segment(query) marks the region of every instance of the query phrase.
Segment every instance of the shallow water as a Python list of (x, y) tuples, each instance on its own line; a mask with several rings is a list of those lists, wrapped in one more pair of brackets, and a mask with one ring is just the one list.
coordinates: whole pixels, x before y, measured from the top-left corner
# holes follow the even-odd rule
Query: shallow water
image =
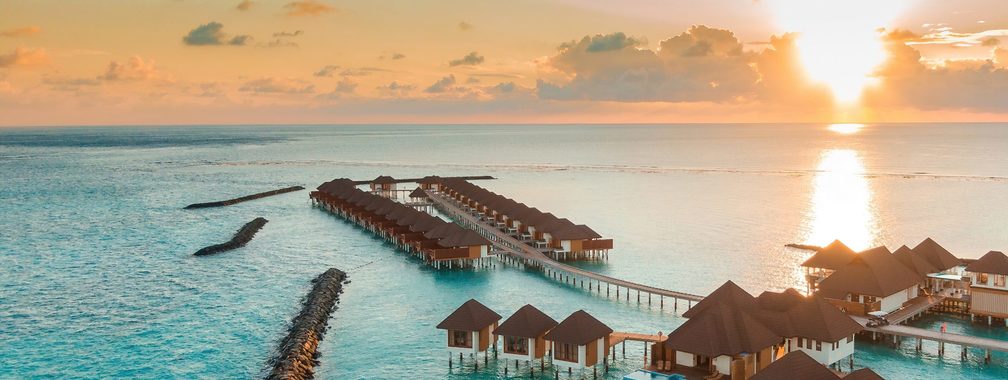
[[(754, 293), (804, 286), (797, 266), (809, 253), (782, 247), (789, 242), (822, 243), (837, 236), (860, 249), (883, 243), (892, 249), (931, 236), (961, 257), (978, 257), (990, 249), (1008, 249), (1008, 149), (1008, 124), (928, 125), (870, 125), (853, 134), (837, 134), (824, 125), (527, 126), (301, 126), (21, 129), (0, 130), (0, 319), (0, 377), (248, 378), (260, 375), (313, 277), (332, 266), (349, 270), (351, 279), (322, 348), (320, 375), (324, 378), (494, 378), (503, 376), (503, 363), (449, 370), (440, 332), (432, 327), (463, 301), (475, 297), (505, 316), (529, 302), (558, 319), (583, 308), (619, 331), (668, 332), (683, 322), (673, 311), (595, 295), (506, 266), (480, 271), (433, 271), (336, 217), (310, 207), (305, 191), (220, 208), (182, 211), (189, 203), (225, 199), (300, 183), (310, 188), (335, 177), (365, 179), (384, 174), (400, 177), (488, 174), (500, 178), (480, 185), (591, 227), (617, 242), (608, 262), (583, 265), (611, 276), (704, 295), (729, 278)], [(859, 341), (855, 366), (868, 365), (888, 378), (1006, 378), (1008, 355), (998, 354), (986, 366), (975, 352), (964, 363), (956, 347), (937, 358), (937, 344), (917, 354), (909, 342), (899, 349)], [(195, 258), (190, 255), (203, 246), (227, 240), (236, 229), (258, 215), (271, 220), (247, 247), (215, 256)], [(643, 363), (643, 345), (631, 343), (613, 365), (611, 379), (632, 371)], [(948, 318), (950, 329), (1007, 339), (1006, 332)]]

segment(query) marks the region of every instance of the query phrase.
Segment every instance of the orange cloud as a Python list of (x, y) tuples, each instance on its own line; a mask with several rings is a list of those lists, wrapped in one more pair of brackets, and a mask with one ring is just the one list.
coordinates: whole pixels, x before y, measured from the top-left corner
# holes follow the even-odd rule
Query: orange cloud
[(314, 16), (328, 13), (335, 12), (336, 8), (330, 5), (314, 0), (304, 0), (300, 1), (293, 1), (283, 6), (287, 11), (287, 16)]
[(122, 64), (116, 61), (110, 62), (105, 72), (98, 78), (108, 81), (135, 81), (165, 79), (156, 68), (153, 60), (146, 61), (138, 56), (134, 56)]
[(255, 4), (253, 1), (249, 0), (244, 0), (242, 1), (236, 5), (236, 9), (242, 11), (246, 11), (250, 9)]
[(41, 32), (41, 28), (37, 26), (28, 26), (16, 28), (0, 31), (0, 36), (7, 37), (22, 37), (29, 36), (37, 34)]
[(11, 53), (4, 55), (0, 55), (0, 67), (13, 67), (17, 66), (28, 67), (36, 66), (48, 63), (49, 58), (44, 48), (30, 48), (18, 47)]

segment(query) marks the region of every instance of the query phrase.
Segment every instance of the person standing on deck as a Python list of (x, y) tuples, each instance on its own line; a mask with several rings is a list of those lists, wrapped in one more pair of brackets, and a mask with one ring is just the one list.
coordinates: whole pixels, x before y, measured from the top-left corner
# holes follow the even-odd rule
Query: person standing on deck
[(947, 332), (947, 326), (945, 322), (944, 321), (941, 325), (940, 330), (943, 334)]

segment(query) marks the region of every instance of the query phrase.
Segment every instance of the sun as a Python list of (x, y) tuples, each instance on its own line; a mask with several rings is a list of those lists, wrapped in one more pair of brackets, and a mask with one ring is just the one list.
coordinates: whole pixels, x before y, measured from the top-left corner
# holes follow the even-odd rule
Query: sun
[(786, 32), (796, 32), (798, 36), (796, 42), (802, 64), (808, 76), (814, 81), (825, 84), (831, 89), (836, 101), (840, 103), (852, 103), (859, 99), (863, 89), (872, 83), (872, 72), (887, 56), (878, 30), (888, 27), (892, 21), (908, 4), (910, 0), (858, 0), (836, 1), (773, 0), (769, 3), (780, 27)]

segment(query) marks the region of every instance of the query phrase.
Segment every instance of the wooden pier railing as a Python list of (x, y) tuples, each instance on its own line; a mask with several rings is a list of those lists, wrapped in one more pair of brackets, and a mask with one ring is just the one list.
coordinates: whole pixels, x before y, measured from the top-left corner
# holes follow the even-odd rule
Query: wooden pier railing
[(463, 210), (452, 200), (437, 192), (428, 190), (427, 194), (437, 209), (452, 218), (458, 223), (476, 231), (492, 242), (496, 251), (504, 255), (512, 262), (540, 269), (548, 277), (601, 293), (603, 283), (607, 295), (611, 294), (615, 288), (615, 295), (619, 298), (622, 289), (628, 301), (631, 291), (637, 291), (636, 298), (641, 303), (641, 293), (646, 294), (648, 304), (653, 303), (652, 296), (658, 296), (658, 305), (664, 309), (664, 298), (673, 298), (673, 308), (677, 309), (680, 300), (687, 302), (687, 308), (691, 307), (693, 303), (702, 300), (702, 296), (645, 285), (615, 278), (567, 265), (552, 259), (533, 247), (503, 232), (472, 214)]

